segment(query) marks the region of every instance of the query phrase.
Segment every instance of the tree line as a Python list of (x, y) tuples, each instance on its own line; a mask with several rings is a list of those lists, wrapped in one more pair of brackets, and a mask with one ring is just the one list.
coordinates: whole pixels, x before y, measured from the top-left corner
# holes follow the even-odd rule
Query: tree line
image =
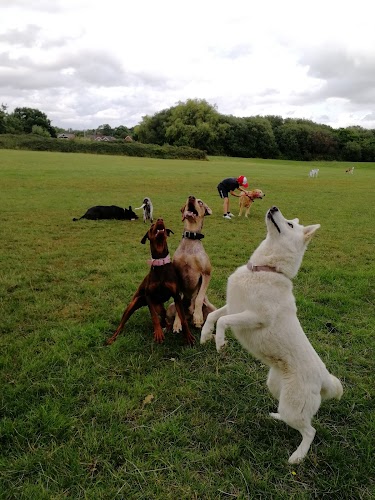
[[(139, 124), (131, 129), (122, 125), (112, 129), (108, 124), (102, 125), (95, 129), (83, 131), (67, 130), (79, 137), (90, 134), (112, 136), (118, 139), (131, 135), (134, 140), (144, 144), (167, 145), (199, 149), (204, 151), (209, 155), (221, 155), (235, 157), (288, 159), (305, 161), (314, 160), (359, 161), (375, 161), (375, 131), (356, 126), (335, 129), (329, 126), (316, 123), (310, 120), (286, 118), (272, 115), (265, 116), (241, 117), (220, 114), (216, 107), (201, 99), (191, 99), (156, 113), (151, 116), (144, 116)], [(30, 108), (17, 108), (11, 113), (7, 113), (7, 107), (2, 105), (0, 111), (0, 134), (34, 134), (51, 137), (56, 137), (58, 133), (66, 130), (52, 126), (46, 115), (40, 111)]]
[(216, 108), (204, 100), (190, 99), (150, 116), (145, 116), (134, 130), (134, 135), (137, 140), (146, 143), (181, 145), (202, 149), (210, 155), (222, 155), (234, 157), (265, 158), (275, 158), (306, 161), (314, 160), (361, 161), (375, 161), (375, 130), (370, 130), (357, 126), (336, 129), (304, 119), (283, 118), (279, 116), (236, 117), (219, 113)]

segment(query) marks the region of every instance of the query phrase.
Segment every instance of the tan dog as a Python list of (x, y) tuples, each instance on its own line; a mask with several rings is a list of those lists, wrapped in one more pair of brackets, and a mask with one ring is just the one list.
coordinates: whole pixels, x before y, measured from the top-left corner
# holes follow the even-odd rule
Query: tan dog
[(239, 215), (240, 217), (242, 214), (242, 212), (245, 208), (245, 217), (248, 217), (250, 210), (251, 206), (255, 199), (262, 199), (266, 195), (259, 189), (254, 189), (254, 190), (242, 192), (240, 196), (239, 203), (240, 208)]
[[(202, 231), (204, 216), (212, 214), (212, 210), (201, 200), (193, 196), (189, 196), (185, 204), (181, 209), (184, 226), (183, 237), (179, 245), (174, 254), (173, 261), (179, 280), (179, 288), (183, 295), (183, 303), (187, 319), (192, 316), (194, 326), (200, 328), (203, 324), (208, 314), (217, 309), (209, 301), (206, 294), (211, 277), (211, 263), (201, 241), (204, 237)], [(178, 314), (175, 313), (174, 303), (168, 307), (167, 317), (171, 320), (174, 316), (173, 332), (179, 332), (181, 329), (181, 322)]]

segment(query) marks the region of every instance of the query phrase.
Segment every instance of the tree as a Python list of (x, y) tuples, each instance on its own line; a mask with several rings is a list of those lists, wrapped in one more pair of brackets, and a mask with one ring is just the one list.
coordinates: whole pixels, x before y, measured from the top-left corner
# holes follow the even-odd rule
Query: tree
[(22, 108), (15, 108), (14, 112), (9, 116), (13, 121), (14, 128), (20, 128), (20, 131), (28, 134), (32, 132), (33, 125), (37, 125), (41, 127), (49, 132), (50, 136), (56, 137), (55, 129), (51, 126), (51, 122), (44, 113), (36, 109), (24, 107)]
[(32, 130), (32, 134), (33, 134), (45, 137), (50, 137), (50, 133), (45, 129), (42, 127), (38, 125), (33, 125)]

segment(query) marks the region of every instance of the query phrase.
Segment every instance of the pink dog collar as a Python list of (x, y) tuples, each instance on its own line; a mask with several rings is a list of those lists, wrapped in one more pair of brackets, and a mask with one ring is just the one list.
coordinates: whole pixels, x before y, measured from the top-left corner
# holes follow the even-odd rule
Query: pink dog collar
[(151, 259), (147, 261), (148, 263), (151, 267), (155, 267), (162, 266), (166, 264), (171, 263), (170, 254), (168, 254), (165, 258), (155, 259)]

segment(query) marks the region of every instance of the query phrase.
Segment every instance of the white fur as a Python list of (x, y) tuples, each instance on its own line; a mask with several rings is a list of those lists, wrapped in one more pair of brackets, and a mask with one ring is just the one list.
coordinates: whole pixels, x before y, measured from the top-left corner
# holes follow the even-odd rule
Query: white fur
[[(243, 347), (264, 363), (270, 367), (267, 384), (272, 395), (279, 400), (278, 412), (269, 414), (274, 418), (282, 420), (302, 434), (302, 442), (289, 459), (289, 463), (298, 463), (304, 458), (309, 449), (315, 435), (315, 430), (311, 424), (312, 417), (317, 413), (322, 399), (336, 398), (340, 400), (343, 390), (340, 381), (330, 374), (307, 338), (297, 318), (297, 310), (291, 280), (297, 273), (309, 241), (320, 225), (302, 226), (297, 219), (287, 221), (277, 208), (273, 207), (266, 214), (267, 236), (249, 259), (254, 266), (269, 266), (275, 268), (277, 272), (267, 271), (250, 271), (246, 265), (240, 267), (229, 277), (227, 287), (227, 305), (209, 314), (202, 330), (201, 344), (214, 337), (218, 352), (225, 344), (225, 330), (229, 327)], [(212, 335), (216, 323), (216, 336)]]
[(309, 175), (309, 177), (318, 177), (319, 171), (318, 167), (317, 169), (314, 169), (310, 170)]
[(153, 205), (151, 200), (149, 197), (145, 197), (141, 206), (137, 208), (134, 209), (137, 210), (143, 209), (143, 220), (145, 223), (148, 219), (152, 224), (153, 222)]

